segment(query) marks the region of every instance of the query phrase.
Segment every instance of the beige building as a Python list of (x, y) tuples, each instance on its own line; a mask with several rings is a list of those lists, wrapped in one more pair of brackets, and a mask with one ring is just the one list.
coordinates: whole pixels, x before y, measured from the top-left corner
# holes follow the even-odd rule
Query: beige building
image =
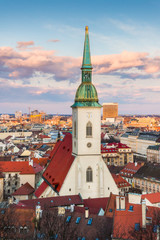
[(134, 186), (134, 187), (142, 190), (143, 192), (150, 193), (160, 192), (160, 178), (159, 171), (160, 173), (160, 168), (159, 164), (149, 163), (146, 164), (140, 168), (134, 176), (133, 178)]
[(147, 133), (130, 132), (132, 133), (125, 133), (120, 137), (120, 141), (124, 144), (125, 144), (130, 147), (131, 147), (132, 151), (141, 155), (147, 156), (147, 150), (148, 146), (152, 145), (156, 145), (160, 144), (160, 139), (159, 135), (154, 134), (146, 132)]
[(118, 117), (118, 103), (103, 103), (103, 120), (112, 119), (116, 119), (114, 118)]
[(147, 149), (147, 161), (151, 162), (160, 163), (160, 145), (151, 145), (153, 146), (149, 146)]
[(20, 162), (4, 161), (0, 161), (0, 169), (4, 176), (4, 186), (3, 184), (4, 193), (5, 197), (9, 196), (13, 193), (14, 193), (16, 189), (23, 185), (27, 182), (34, 188), (35, 188), (35, 172), (32, 166), (30, 166), (28, 162)]
[(106, 165), (110, 165), (121, 166), (125, 165), (130, 162), (133, 162), (133, 153), (130, 147), (126, 146), (125, 144), (117, 143), (111, 143), (106, 146), (107, 147), (103, 146), (101, 149), (101, 154), (103, 159), (106, 164)]

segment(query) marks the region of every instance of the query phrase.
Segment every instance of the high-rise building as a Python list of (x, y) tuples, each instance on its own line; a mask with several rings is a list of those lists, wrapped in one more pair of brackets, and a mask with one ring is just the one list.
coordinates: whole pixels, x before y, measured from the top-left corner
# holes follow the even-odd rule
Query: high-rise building
[(103, 120), (114, 119), (117, 117), (118, 117), (118, 103), (103, 103)]

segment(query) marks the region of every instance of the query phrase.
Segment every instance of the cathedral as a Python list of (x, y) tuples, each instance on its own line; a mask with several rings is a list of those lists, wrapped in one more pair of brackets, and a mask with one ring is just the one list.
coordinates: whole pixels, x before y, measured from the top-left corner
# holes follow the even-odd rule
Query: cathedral
[(91, 198), (108, 197), (111, 193), (118, 194), (118, 189), (108, 169), (101, 156), (101, 106), (98, 100), (98, 95), (95, 87), (92, 83), (92, 69), (90, 52), (88, 27), (86, 25), (85, 32), (85, 37), (83, 57), (81, 72), (82, 71), (81, 83), (76, 92), (74, 104), (72, 106), (72, 135), (68, 133), (64, 138), (63, 141), (59, 141), (56, 145), (51, 155), (51, 161), (43, 175), (43, 182), (35, 193), (35, 197), (47, 197), (61, 195), (59, 196), (81, 194), (82, 198)]

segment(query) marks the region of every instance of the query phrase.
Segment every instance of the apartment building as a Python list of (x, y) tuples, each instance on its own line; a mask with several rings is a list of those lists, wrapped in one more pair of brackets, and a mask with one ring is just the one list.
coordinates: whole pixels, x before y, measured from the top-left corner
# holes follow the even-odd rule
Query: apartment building
[(160, 145), (151, 145), (153, 146), (148, 146), (147, 151), (147, 161), (151, 162), (160, 163)]
[(134, 187), (140, 189), (144, 192), (148, 193), (152, 193), (159, 192), (160, 190), (160, 165), (155, 163), (146, 163), (136, 172), (133, 178)]
[(102, 144), (101, 147), (101, 153), (102, 157), (106, 164), (107, 165), (123, 166), (129, 162), (133, 162), (133, 153), (131, 149), (131, 148), (124, 144), (120, 143), (109, 143), (107, 144)]

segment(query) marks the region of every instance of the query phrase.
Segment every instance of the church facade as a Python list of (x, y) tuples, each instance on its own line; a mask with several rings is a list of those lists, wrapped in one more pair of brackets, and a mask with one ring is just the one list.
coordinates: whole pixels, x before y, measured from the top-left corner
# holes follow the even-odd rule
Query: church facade
[[(45, 191), (47, 192), (49, 187), (51, 187), (53, 191), (49, 191), (51, 195), (72, 195), (80, 193), (83, 198), (91, 198), (108, 197), (111, 193), (118, 194), (118, 189), (108, 169), (101, 156), (101, 106), (98, 100), (98, 95), (95, 87), (92, 83), (92, 69), (90, 53), (89, 38), (88, 27), (85, 28), (85, 37), (83, 58), (82, 67), (82, 80), (80, 85), (77, 90), (75, 97), (75, 101), (72, 107), (72, 136), (66, 136), (63, 143), (58, 143), (59, 147), (47, 169), (43, 174), (44, 182), (47, 186)], [(71, 145), (68, 149), (68, 153), (64, 151), (69, 145), (69, 140)], [(59, 170), (58, 166), (58, 161), (61, 166)], [(63, 151), (65, 155), (61, 156)], [(56, 166), (58, 170), (55, 170)], [(63, 176), (59, 177), (63, 174)]]

